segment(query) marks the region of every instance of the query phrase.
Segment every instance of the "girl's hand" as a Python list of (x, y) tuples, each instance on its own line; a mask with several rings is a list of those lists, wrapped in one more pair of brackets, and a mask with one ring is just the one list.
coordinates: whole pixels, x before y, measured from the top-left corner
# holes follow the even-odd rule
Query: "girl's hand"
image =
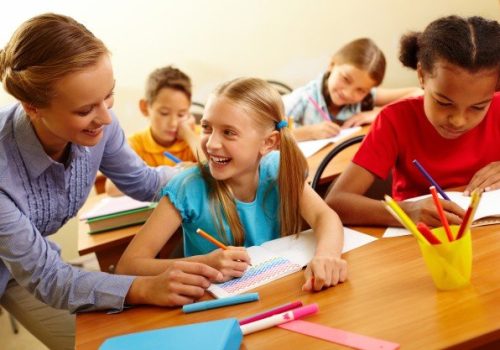
[(372, 111), (368, 111), (366, 112), (361, 112), (347, 119), (343, 124), (341, 128), (342, 129), (344, 129), (357, 126), (361, 126), (367, 124), (371, 124), (375, 119), (377, 115), (377, 114)]
[(344, 282), (347, 278), (347, 262), (343, 259), (339, 257), (327, 256), (321, 256), (315, 255), (305, 270), (305, 277), (306, 281), (302, 287), (302, 291), (319, 291), (324, 288), (337, 285), (339, 283)]
[(487, 191), (491, 191), (500, 188), (500, 162), (492, 162), (475, 173), (470, 182), (467, 186), (464, 192), (465, 195), (469, 195), (474, 189), (478, 189), (480, 192)]
[(241, 277), (249, 266), (250, 262), (250, 258), (245, 248), (243, 247), (239, 247), (229, 246), (227, 250), (219, 249), (215, 250), (206, 255), (206, 264), (220, 271), (223, 275), (224, 282), (236, 277)]
[[(415, 222), (422, 222), (431, 227), (437, 227), (444, 226), (440, 219), (437, 209), (431, 197), (417, 201), (407, 201), (399, 202), (399, 204), (408, 216)], [(454, 202), (439, 198), (439, 199), (446, 217), (450, 225), (460, 225), (465, 214), (464, 210)]]
[(333, 137), (340, 133), (340, 126), (330, 121), (325, 121), (318, 124), (313, 125), (309, 125), (301, 127), (307, 132), (308, 139), (323, 139)]

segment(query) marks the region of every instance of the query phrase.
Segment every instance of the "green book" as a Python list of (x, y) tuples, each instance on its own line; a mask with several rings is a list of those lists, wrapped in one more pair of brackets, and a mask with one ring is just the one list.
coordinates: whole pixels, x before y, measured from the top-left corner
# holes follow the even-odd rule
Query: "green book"
[(149, 206), (134, 209), (121, 211), (105, 215), (91, 217), (86, 220), (90, 229), (89, 233), (91, 234), (103, 232), (110, 230), (144, 223), (158, 204), (154, 202), (147, 205)]

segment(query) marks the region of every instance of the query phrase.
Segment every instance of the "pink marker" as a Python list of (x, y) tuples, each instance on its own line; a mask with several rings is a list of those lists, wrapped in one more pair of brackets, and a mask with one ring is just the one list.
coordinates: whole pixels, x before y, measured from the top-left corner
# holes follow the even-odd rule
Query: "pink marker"
[(325, 121), (331, 121), (331, 120), (327, 113), (320, 107), (318, 103), (312, 96), (308, 95), (307, 96), (308, 98), (315, 108)]
[(249, 334), (258, 331), (272, 327), (278, 325), (289, 322), (302, 317), (316, 313), (319, 309), (318, 305), (315, 303), (301, 307), (279, 314), (273, 315), (269, 317), (250, 323), (240, 326), (243, 335)]
[(242, 325), (250, 323), (278, 314), (303, 306), (303, 303), (300, 301), (293, 301), (295, 302), (288, 303), (266, 311), (246, 318), (239, 321), (239, 324)]

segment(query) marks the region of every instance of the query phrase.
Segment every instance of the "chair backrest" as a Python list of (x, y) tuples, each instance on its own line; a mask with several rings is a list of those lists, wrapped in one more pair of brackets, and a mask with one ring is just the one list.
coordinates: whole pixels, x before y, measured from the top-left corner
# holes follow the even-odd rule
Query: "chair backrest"
[(205, 105), (199, 102), (194, 101), (191, 103), (190, 112), (193, 116), (194, 116), (196, 124), (199, 124), (201, 119), (203, 115), (203, 110), (204, 112)]
[(318, 167), (311, 183), (311, 186), (316, 192), (318, 189), (319, 182), (324, 171), (332, 159), (337, 155), (347, 148), (355, 144), (361, 143), (364, 138), (364, 135), (360, 135), (355, 137), (347, 139), (341, 142), (332, 149), (325, 157), (321, 162)]
[[(363, 141), (365, 135), (360, 135), (355, 137), (347, 139), (341, 142), (332, 149), (325, 157), (321, 162), (318, 167), (315, 174), (311, 184), (311, 186), (317, 193), (319, 190), (319, 183), (322, 175), (324, 171), (333, 158), (344, 150), (354, 145)], [(364, 195), (370, 198), (375, 199), (383, 199), (384, 194), (390, 194), (392, 189), (392, 176), (391, 174), (385, 179), (380, 179), (377, 177), (375, 181), (365, 193)]]
[(282, 82), (274, 80), (267, 80), (267, 82), (277, 89), (281, 96), (292, 92), (293, 90), (290, 86)]

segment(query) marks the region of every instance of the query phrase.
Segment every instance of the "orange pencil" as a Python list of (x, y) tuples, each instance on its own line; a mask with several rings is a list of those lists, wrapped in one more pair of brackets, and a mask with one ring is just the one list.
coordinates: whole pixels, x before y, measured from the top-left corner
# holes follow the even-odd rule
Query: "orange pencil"
[(436, 207), (447, 236), (449, 242), (451, 242), (454, 240), (445, 214), (441, 204), (439, 200), (436, 188), (434, 186), (430, 186), (430, 190)]
[[(206, 239), (218, 247), (224, 250), (227, 250), (228, 248), (228, 247), (203, 230), (199, 228), (196, 231), (199, 235)], [(250, 263), (248, 263), (249, 266), (254, 266)]]
[(201, 229), (199, 227), (196, 231), (199, 235), (206, 239), (218, 247), (224, 250), (226, 250), (229, 248), (223, 244), (213, 237)]

